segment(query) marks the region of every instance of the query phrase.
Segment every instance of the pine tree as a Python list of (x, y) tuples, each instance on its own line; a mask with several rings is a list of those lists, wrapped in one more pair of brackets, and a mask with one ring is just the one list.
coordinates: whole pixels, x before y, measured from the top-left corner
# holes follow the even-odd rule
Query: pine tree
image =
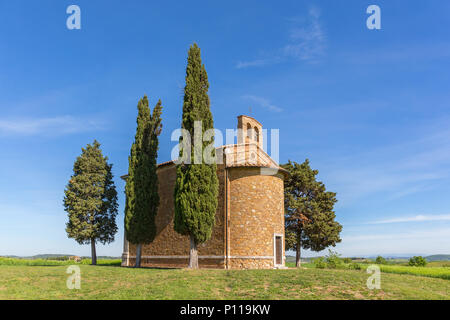
[(131, 243), (136, 245), (136, 267), (140, 267), (141, 263), (141, 258), (142, 244), (148, 244), (152, 242), (156, 235), (156, 229), (155, 218), (157, 213), (160, 200), (158, 192), (157, 160), (159, 144), (158, 138), (162, 129), (161, 117), (162, 111), (161, 101), (158, 101), (151, 115), (147, 95), (138, 102), (138, 107), (137, 128), (134, 142), (132, 146), (129, 161), (129, 165), (128, 176), (125, 189), (126, 197), (125, 220), (125, 229), (126, 239)]
[(88, 144), (86, 148), (82, 149), (82, 154), (76, 159), (73, 169), (74, 173), (71, 178), (65, 190), (64, 207), (68, 214), (69, 220), (65, 227), (69, 238), (73, 238), (80, 244), (91, 244), (92, 265), (95, 265), (97, 261), (96, 248), (96, 241), (105, 244), (114, 241), (114, 236), (117, 232), (116, 217), (118, 211), (117, 194), (113, 180), (112, 165), (108, 163), (108, 157), (103, 157), (99, 142), (95, 141), (92, 145)]
[[(202, 133), (214, 127), (212, 115), (210, 109), (210, 102), (208, 94), (209, 84), (205, 67), (202, 63), (200, 48), (195, 44), (189, 48), (186, 75), (186, 85), (184, 91), (184, 97), (182, 123), (182, 128), (190, 132), (191, 144), (190, 162), (177, 165), (177, 175), (174, 195), (175, 209), (174, 229), (180, 234), (190, 236), (190, 249), (189, 268), (198, 268), (198, 255), (197, 246), (210, 239), (215, 221), (215, 216), (218, 203), (218, 188), (217, 167), (216, 163), (205, 162), (203, 156), (201, 163), (193, 164), (195, 150), (199, 150), (202, 155), (207, 145), (214, 141), (214, 135), (210, 141), (203, 141), (200, 148), (194, 145), (194, 122), (201, 121)], [(180, 148), (180, 159), (184, 159), (183, 152), (187, 152)]]
[(285, 182), (285, 199), (286, 249), (292, 249), (296, 251), (296, 266), (299, 267), (300, 263), (301, 248), (308, 249), (315, 251), (320, 251), (341, 241), (339, 235), (342, 229), (341, 225), (335, 221), (336, 216), (333, 210), (334, 204), (337, 202), (335, 193), (326, 191), (325, 185), (321, 182), (315, 179), (319, 171), (311, 169), (308, 158), (304, 163), (300, 164), (290, 161), (281, 167), (289, 171), (290, 175)]

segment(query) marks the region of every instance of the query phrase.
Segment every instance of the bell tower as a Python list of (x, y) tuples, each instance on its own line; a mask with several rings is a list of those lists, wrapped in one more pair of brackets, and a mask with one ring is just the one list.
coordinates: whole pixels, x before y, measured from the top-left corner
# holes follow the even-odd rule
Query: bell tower
[(238, 144), (253, 143), (257, 145), (263, 150), (263, 136), (262, 125), (255, 119), (248, 116), (242, 115), (238, 117)]

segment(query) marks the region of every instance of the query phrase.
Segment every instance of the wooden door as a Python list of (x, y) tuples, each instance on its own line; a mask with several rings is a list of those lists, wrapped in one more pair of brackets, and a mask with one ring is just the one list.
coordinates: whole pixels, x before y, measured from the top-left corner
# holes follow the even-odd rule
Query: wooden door
[(276, 236), (275, 239), (275, 252), (276, 258), (275, 256), (275, 261), (277, 265), (282, 265), (283, 261), (283, 256), (282, 258), (283, 252), (283, 248), (282, 237), (280, 236)]

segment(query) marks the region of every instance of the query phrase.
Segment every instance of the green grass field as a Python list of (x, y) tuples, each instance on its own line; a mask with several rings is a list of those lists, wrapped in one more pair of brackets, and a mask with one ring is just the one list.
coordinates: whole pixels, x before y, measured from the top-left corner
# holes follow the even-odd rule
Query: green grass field
[(450, 268), (450, 261), (432, 261), (434, 262), (429, 262), (427, 265), (427, 267), (445, 267)]
[(216, 270), (152, 269), (143, 269), (123, 268), (116, 266), (92, 266), (81, 263), (81, 290), (69, 290), (66, 286), (68, 274), (66, 274), (67, 264), (63, 265), (40, 266), (20, 265), (0, 265), (0, 299), (192, 299), (196, 300), (211, 299), (377, 299), (450, 299), (450, 281), (441, 279), (404, 274), (381, 273), (381, 290), (369, 290), (366, 285), (368, 274), (362, 270), (318, 269), (310, 268), (279, 270), (238, 270), (234, 271)]
[(396, 265), (380, 265), (380, 270), (384, 273), (408, 274), (413, 275), (445, 279), (450, 280), (450, 267), (416, 267)]

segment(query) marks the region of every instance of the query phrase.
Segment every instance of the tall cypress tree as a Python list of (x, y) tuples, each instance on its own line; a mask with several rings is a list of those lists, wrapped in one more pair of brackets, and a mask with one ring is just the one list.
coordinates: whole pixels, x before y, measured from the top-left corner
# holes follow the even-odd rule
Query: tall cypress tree
[[(174, 193), (175, 209), (174, 229), (181, 234), (190, 236), (190, 251), (189, 268), (198, 268), (198, 256), (197, 245), (205, 242), (210, 239), (215, 221), (215, 217), (218, 201), (218, 188), (217, 167), (216, 163), (205, 163), (203, 156), (201, 163), (193, 164), (194, 158), (194, 152), (203, 154), (203, 150), (214, 141), (214, 136), (208, 141), (200, 141), (201, 146), (194, 146), (194, 125), (195, 121), (201, 121), (202, 132), (214, 128), (212, 115), (210, 109), (210, 102), (208, 94), (209, 84), (205, 67), (202, 63), (200, 48), (195, 43), (189, 48), (186, 74), (186, 84), (184, 92), (182, 127), (190, 133), (191, 145), (190, 163), (182, 163), (177, 166), (176, 184)], [(183, 153), (188, 151), (180, 148), (180, 160), (185, 158)]]
[(97, 241), (104, 244), (114, 241), (114, 236), (117, 232), (116, 217), (118, 211), (117, 194), (113, 180), (112, 165), (108, 163), (108, 158), (103, 156), (99, 142), (95, 141), (92, 145), (88, 144), (87, 147), (82, 149), (82, 154), (76, 159), (73, 169), (74, 173), (71, 178), (65, 190), (64, 205), (65, 209), (68, 213), (69, 220), (65, 227), (69, 238), (73, 238), (80, 244), (91, 244), (92, 265), (97, 263), (96, 246)]
[(161, 101), (158, 101), (151, 115), (147, 95), (138, 102), (138, 107), (137, 128), (134, 142), (132, 146), (129, 161), (129, 167), (125, 190), (126, 196), (125, 221), (125, 229), (126, 239), (131, 243), (137, 245), (135, 267), (140, 267), (141, 263), (141, 258), (142, 244), (148, 244), (152, 242), (156, 235), (156, 229), (155, 218), (157, 213), (160, 200), (158, 192), (157, 159), (159, 144), (158, 138), (162, 129), (162, 119), (161, 121), (162, 108)]

